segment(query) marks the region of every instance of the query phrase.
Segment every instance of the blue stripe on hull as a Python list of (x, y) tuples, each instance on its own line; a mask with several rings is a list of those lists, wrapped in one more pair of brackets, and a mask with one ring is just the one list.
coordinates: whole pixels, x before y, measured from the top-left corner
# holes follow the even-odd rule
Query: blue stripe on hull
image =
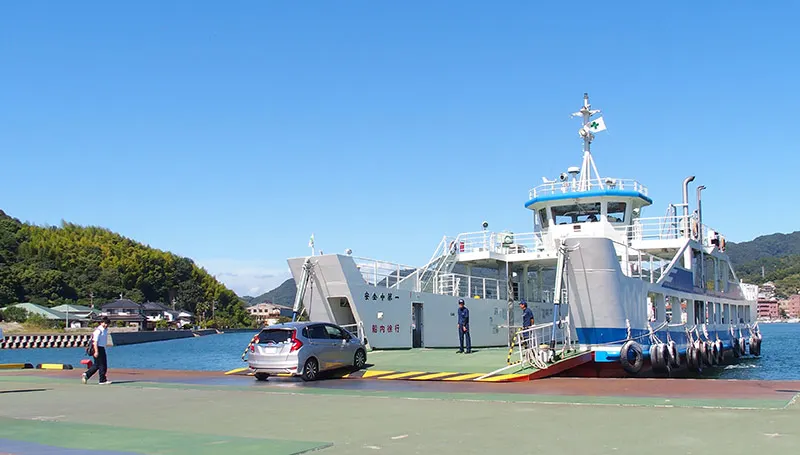
[[(621, 346), (627, 338), (627, 329), (623, 328), (576, 328), (579, 343), (585, 345), (614, 345)], [(631, 329), (631, 336), (642, 346), (644, 356), (649, 358), (649, 349), (650, 343), (649, 330), (637, 329)], [(688, 338), (685, 331), (670, 331), (670, 338), (677, 344), (679, 355), (685, 355), (688, 342)], [(709, 338), (713, 340), (718, 336), (723, 343), (724, 349), (731, 349), (730, 332), (726, 331), (708, 331)], [(595, 356), (595, 362), (613, 362), (619, 360), (619, 353), (596, 351)], [(655, 332), (656, 337), (666, 344), (667, 338), (666, 331)]]

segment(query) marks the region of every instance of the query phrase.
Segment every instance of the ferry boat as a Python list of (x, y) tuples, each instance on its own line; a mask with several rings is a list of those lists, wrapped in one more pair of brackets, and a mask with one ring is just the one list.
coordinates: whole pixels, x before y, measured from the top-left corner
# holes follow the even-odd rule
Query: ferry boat
[[(696, 187), (696, 202), (689, 204), (689, 187), (694, 175), (682, 181), (683, 201), (668, 205), (665, 217), (643, 217), (644, 210), (653, 203), (646, 186), (633, 179), (600, 177), (590, 149), (596, 133), (606, 129), (600, 110), (592, 110), (586, 93), (581, 109), (572, 115), (581, 118), (582, 163), (530, 190), (524, 206), (534, 215), (531, 232), (489, 231), (485, 221), (482, 230), (442, 238), (429, 261), (420, 267), (352, 256), (349, 250), (344, 254), (314, 254), (307, 256), (287, 260), (298, 287), (294, 308), (295, 316), (304, 315), (311, 320), (336, 323), (356, 333), (372, 348), (457, 348), (457, 301), (463, 298), (469, 310), (472, 344), (479, 347), (508, 346), (515, 352), (506, 361), (564, 375), (587, 376), (670, 376), (680, 372), (700, 372), (703, 368), (760, 353), (761, 336), (756, 319), (758, 287), (738, 280), (725, 249), (725, 238), (702, 222), (701, 186)], [(535, 326), (522, 328), (520, 302), (524, 300), (534, 314)]]

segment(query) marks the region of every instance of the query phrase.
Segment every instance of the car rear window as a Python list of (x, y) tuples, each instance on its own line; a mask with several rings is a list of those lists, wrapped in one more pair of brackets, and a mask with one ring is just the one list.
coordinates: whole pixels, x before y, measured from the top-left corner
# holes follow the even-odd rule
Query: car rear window
[(260, 332), (258, 336), (258, 343), (263, 344), (277, 344), (289, 342), (291, 339), (292, 330), (265, 330)]

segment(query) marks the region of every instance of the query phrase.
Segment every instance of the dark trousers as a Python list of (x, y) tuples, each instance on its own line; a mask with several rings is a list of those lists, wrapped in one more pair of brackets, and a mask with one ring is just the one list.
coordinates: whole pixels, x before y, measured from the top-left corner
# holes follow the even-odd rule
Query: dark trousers
[(458, 326), (459, 337), (459, 341), (460, 351), (464, 351), (464, 342), (466, 337), (466, 351), (469, 352), (471, 351), (471, 339), (469, 329), (468, 327), (465, 332), (463, 326)]
[(106, 351), (104, 347), (98, 347), (98, 351), (96, 356), (94, 358), (94, 363), (92, 367), (85, 373), (87, 379), (91, 378), (94, 374), (94, 373), (99, 371), (99, 382), (107, 382), (106, 372), (107, 374), (107, 362)]

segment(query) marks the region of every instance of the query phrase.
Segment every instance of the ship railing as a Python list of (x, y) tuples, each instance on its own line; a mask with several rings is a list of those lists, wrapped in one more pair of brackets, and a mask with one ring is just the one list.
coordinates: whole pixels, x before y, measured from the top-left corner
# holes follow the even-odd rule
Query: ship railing
[(648, 281), (652, 283), (656, 283), (666, 271), (670, 264), (671, 260), (664, 259), (631, 247), (626, 244), (613, 241), (623, 274), (629, 277), (639, 278)]
[(535, 325), (529, 328), (518, 331), (514, 340), (520, 363), (524, 366), (532, 366), (538, 369), (545, 369), (551, 364), (558, 360), (557, 355), (562, 356), (568, 352), (574, 350), (575, 346), (572, 340), (569, 318), (565, 318), (555, 323), (551, 322)]
[(465, 298), (496, 299), (506, 300), (508, 294), (507, 287), (507, 281), (490, 278), (451, 273), (437, 275), (435, 278), (434, 292), (443, 295), (448, 295)]
[(359, 321), (359, 322), (352, 324), (340, 325), (340, 327), (357, 336), (358, 339), (363, 342), (365, 338), (365, 334), (363, 328), (363, 322)]
[(668, 240), (684, 238), (684, 233), (688, 225), (685, 221), (685, 217), (681, 216), (652, 217), (636, 219), (632, 225), (618, 228), (625, 232), (629, 241), (638, 240)]
[(450, 247), (458, 253), (488, 252), (506, 254), (513, 254), (544, 250), (544, 237), (547, 231), (543, 230), (541, 231), (521, 233), (483, 231), (463, 233), (459, 234)]
[(547, 196), (560, 194), (585, 192), (600, 189), (623, 189), (636, 191), (646, 196), (648, 195), (648, 189), (636, 180), (632, 179), (600, 178), (598, 179), (591, 179), (587, 181), (575, 180), (548, 182), (533, 188), (529, 192), (529, 198), (533, 199), (537, 197)]
[(369, 285), (380, 287), (395, 287), (397, 283), (406, 277), (413, 274), (417, 271), (416, 267), (391, 262), (359, 257), (353, 257), (357, 267), (366, 283)]

